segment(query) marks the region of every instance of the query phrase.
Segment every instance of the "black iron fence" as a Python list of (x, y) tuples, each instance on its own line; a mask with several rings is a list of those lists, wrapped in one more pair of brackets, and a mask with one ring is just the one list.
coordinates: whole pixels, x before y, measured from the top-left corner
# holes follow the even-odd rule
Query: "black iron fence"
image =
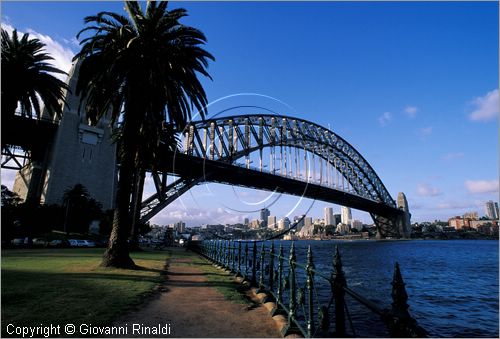
[[(382, 308), (377, 304), (348, 288), (342, 267), (341, 255), (337, 246), (332, 259), (332, 269), (329, 275), (315, 269), (312, 250), (309, 245), (305, 266), (297, 261), (295, 247), (292, 242), (287, 258), (281, 243), (277, 250), (273, 241), (267, 248), (264, 242), (249, 241), (211, 240), (210, 241), (192, 242), (190, 247), (221, 267), (248, 281), (251, 285), (257, 287), (257, 293), (265, 293), (264, 302), (273, 302), (275, 306), (271, 312), (272, 316), (281, 314), (287, 318), (287, 325), (282, 331), (283, 336), (297, 334), (306, 337), (356, 337), (356, 332), (345, 299), (346, 295), (376, 314), (385, 325), (390, 337), (426, 337), (427, 333), (409, 314), (407, 301), (408, 297), (398, 263), (396, 263), (392, 283), (392, 303), (390, 308)], [(317, 285), (328, 291), (321, 290), (323, 297), (327, 292), (328, 298), (319, 298)]]

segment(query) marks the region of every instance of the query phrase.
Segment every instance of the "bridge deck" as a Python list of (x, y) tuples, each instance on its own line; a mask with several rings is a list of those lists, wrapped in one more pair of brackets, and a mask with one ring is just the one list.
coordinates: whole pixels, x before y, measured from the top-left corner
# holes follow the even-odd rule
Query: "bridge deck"
[(31, 150), (34, 148), (44, 148), (53, 138), (58, 127), (58, 124), (52, 121), (31, 119), (18, 116), (13, 116), (15, 117), (2, 118), (1, 131), (2, 139), (1, 143), (3, 148), (6, 145), (19, 146), (27, 150)]
[(392, 217), (396, 214), (403, 214), (403, 211), (385, 204), (342, 191), (273, 174), (269, 173), (237, 166), (229, 163), (218, 161), (214, 161), (197, 157), (186, 155), (182, 153), (176, 153), (178, 154), (165, 156), (162, 160), (160, 169), (172, 174), (194, 178), (204, 177), (203, 181), (220, 183), (265, 190), (305, 197), (350, 207), (379, 215), (385, 217)]

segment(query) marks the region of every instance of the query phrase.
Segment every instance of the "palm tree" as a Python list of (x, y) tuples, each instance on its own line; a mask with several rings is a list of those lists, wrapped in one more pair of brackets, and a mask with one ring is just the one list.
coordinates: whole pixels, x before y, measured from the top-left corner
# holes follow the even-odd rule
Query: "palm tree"
[(214, 60), (213, 56), (199, 46), (207, 43), (204, 34), (195, 28), (180, 24), (179, 20), (188, 14), (184, 9), (167, 10), (167, 2), (148, 1), (144, 12), (138, 2), (126, 1), (124, 5), (129, 17), (110, 12), (103, 12), (85, 18), (85, 24), (91, 24), (78, 33), (94, 33), (81, 41), (82, 49), (74, 58), (81, 61), (76, 91), (81, 96), (82, 104), (90, 121), (95, 122), (108, 113), (111, 117), (111, 124), (120, 121), (120, 137), (118, 141), (118, 154), (120, 162), (120, 171), (112, 229), (110, 240), (101, 265), (114, 267), (133, 268), (135, 264), (130, 257), (127, 242), (131, 224), (130, 201), (136, 169), (147, 165), (145, 160), (154, 159), (152, 150), (159, 145), (163, 121), (172, 124), (179, 130), (184, 127), (194, 108), (203, 115), (207, 102), (206, 95), (197, 75), (210, 77), (206, 70), (209, 59)]
[(2, 28), (1, 33), (1, 97), (2, 124), (6, 124), (14, 115), (19, 104), (22, 116), (32, 118), (34, 109), (36, 118), (40, 119), (41, 111), (40, 98), (49, 113), (60, 115), (62, 108), (61, 102), (64, 102), (64, 90), (68, 90), (69, 86), (49, 73), (67, 74), (48, 63), (53, 58), (43, 51), (45, 45), (37, 39), (29, 39), (29, 33), (24, 34), (20, 40), (15, 29), (11, 36)]

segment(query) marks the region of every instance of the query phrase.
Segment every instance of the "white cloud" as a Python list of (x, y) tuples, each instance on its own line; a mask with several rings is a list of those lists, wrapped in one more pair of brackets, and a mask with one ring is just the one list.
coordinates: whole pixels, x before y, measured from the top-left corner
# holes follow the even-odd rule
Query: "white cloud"
[(422, 128), (416, 132), (420, 137), (421, 139), (425, 139), (430, 135), (431, 135), (433, 131), (433, 127), (432, 126), (428, 126), (430, 127)]
[(462, 152), (450, 152), (452, 153), (448, 153), (442, 156), (442, 159), (446, 161), (450, 161), (460, 159), (464, 157), (466, 155)]
[[(448, 212), (443, 216), (446, 220), (450, 215), (447, 213), (455, 213), (462, 214), (468, 210), (480, 208), (484, 206), (484, 202), (480, 201), (465, 201), (447, 200), (443, 200), (436, 203), (428, 204), (419, 204), (409, 206), (413, 210), (435, 211), (446, 210), (455, 210), (455, 212)], [(434, 211), (427, 219), (432, 218), (438, 217)]]
[(151, 219), (151, 223), (163, 225), (169, 224), (181, 221), (186, 222), (186, 225), (191, 226), (195, 226), (205, 224), (229, 224), (242, 223), (245, 217), (249, 217), (247, 215), (230, 213), (230, 212), (222, 208), (199, 208), (191, 206), (187, 209), (181, 207), (177, 204), (173, 203), (173, 204), (153, 218)]
[(430, 197), (442, 195), (442, 193), (438, 188), (434, 187), (431, 186), (427, 184), (422, 183), (417, 185), (417, 193), (419, 196)]
[(485, 95), (481, 97), (477, 97), (473, 99), (472, 104), (476, 106), (476, 109), (469, 115), (469, 119), (473, 121), (489, 121), (498, 118), (499, 110), (499, 97), (498, 88), (489, 92)]
[(413, 118), (415, 117), (418, 111), (418, 108), (414, 106), (407, 106), (404, 110), (405, 113), (408, 117)]
[(384, 112), (378, 119), (380, 125), (384, 127), (388, 125), (388, 124), (392, 119), (392, 114), (389, 112)]
[(499, 192), (499, 182), (498, 178), (493, 180), (466, 180), (464, 184), (470, 194), (478, 194), (495, 193)]
[(13, 30), (14, 30), (13, 26), (9, 25), (11, 24), (2, 23), (1, 26), (2, 29), (6, 30), (9, 34), (10, 35), (11, 35)]
[(435, 209), (442, 210), (455, 209), (459, 209), (464, 210), (478, 207), (476, 203), (468, 202), (445, 201), (441, 202), (440, 202), (436, 205)]
[[(63, 46), (63, 45), (49, 36), (37, 32), (31, 29), (27, 29), (27, 34), (28, 32), (31, 38), (36, 38), (40, 40), (45, 46), (45, 52), (49, 54), (55, 60), (50, 60), (49, 63), (67, 73), (71, 70), (72, 59), (75, 53), (68, 47)], [(2, 28), (6, 30), (10, 35), (15, 28), (8, 24), (1, 23)], [(62, 74), (52, 74), (63, 81), (66, 81), (67, 76)], [(18, 31), (18, 35), (21, 37), (25, 32)], [(68, 45), (74, 45), (71, 41), (65, 44)]]

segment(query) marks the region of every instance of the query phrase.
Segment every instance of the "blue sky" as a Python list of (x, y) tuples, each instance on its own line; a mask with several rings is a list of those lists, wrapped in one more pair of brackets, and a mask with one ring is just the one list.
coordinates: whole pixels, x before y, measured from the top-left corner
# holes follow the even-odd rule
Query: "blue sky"
[[(262, 105), (281, 113), (306, 119), (330, 128), (353, 145), (374, 168), (394, 198), (402, 190), (407, 196), (414, 221), (442, 219), (474, 210), (483, 215), (486, 200), (499, 201), (498, 99), (498, 2), (314, 2), (223, 2), (213, 3), (172, 2), (170, 8), (185, 7), (190, 14), (183, 23), (199, 27), (208, 37), (207, 49), (217, 58), (208, 69), (214, 81), (202, 80), (210, 102), (237, 93), (257, 93), (271, 97), (244, 95), (221, 101), (210, 107), (210, 115), (237, 104)], [(31, 32), (47, 43), (47, 49), (57, 57), (57, 66), (69, 67), (70, 57), (79, 50), (74, 36), (83, 26), (83, 17), (105, 10), (123, 12), (123, 2), (16, 2), (2, 1), (2, 28), (14, 27), (23, 32)], [(194, 188), (152, 220), (158, 223), (170, 223), (181, 219), (189, 224), (242, 221), (244, 217), (254, 218), (269, 193), (212, 184)], [(307, 214), (322, 218), (325, 203), (305, 200), (297, 204), (297, 198), (281, 196), (270, 209), (276, 216)], [(369, 214), (354, 211), (354, 217), (370, 222)], [(2, 182), (12, 182), (12, 173), (2, 171)], [(145, 192), (153, 192), (149, 184)], [(341, 207), (333, 206), (336, 213)]]

